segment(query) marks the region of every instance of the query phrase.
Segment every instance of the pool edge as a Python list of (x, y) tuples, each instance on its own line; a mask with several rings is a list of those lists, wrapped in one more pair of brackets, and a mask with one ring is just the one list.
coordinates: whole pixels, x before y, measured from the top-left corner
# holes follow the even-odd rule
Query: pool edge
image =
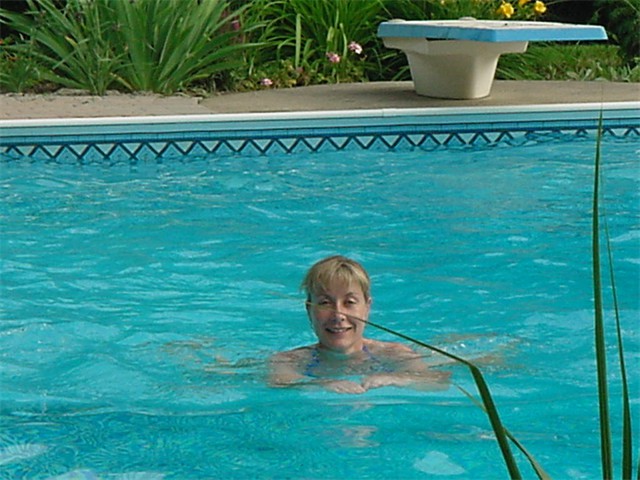
[(626, 102), (606, 102), (551, 104), (474, 107), (383, 108), (376, 109), (309, 111), (242, 113), (167, 115), (88, 117), (20, 119), (0, 120), (0, 128), (49, 127), (57, 127), (125, 125), (151, 125), (197, 123), (207, 123), (211, 124), (224, 123), (305, 120), (324, 120), (390, 118), (404, 117), (439, 118), (462, 115), (473, 116), (483, 116), (489, 114), (543, 114), (548, 113), (629, 111), (632, 117), (640, 117), (640, 101), (630, 101)]

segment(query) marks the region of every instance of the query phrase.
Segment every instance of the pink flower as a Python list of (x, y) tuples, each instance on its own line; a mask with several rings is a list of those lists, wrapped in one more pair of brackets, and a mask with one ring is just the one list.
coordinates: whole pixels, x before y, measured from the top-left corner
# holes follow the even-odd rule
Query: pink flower
[(273, 85), (273, 81), (270, 79), (265, 77), (260, 80), (260, 85), (262, 86), (269, 87)]
[(348, 45), (348, 49), (358, 55), (360, 55), (363, 51), (363, 49), (361, 45), (354, 41), (353, 41)]
[(341, 61), (341, 57), (337, 54), (333, 52), (328, 52), (326, 55), (329, 61), (332, 63), (336, 64), (340, 62)]

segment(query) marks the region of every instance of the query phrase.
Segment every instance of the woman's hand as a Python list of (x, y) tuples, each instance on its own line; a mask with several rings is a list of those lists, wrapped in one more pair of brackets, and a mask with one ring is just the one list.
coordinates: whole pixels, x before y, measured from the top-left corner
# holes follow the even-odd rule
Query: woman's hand
[(404, 387), (409, 385), (420, 390), (446, 390), (449, 386), (450, 372), (430, 371), (417, 374), (400, 372), (396, 373), (380, 373), (367, 376), (363, 379), (361, 385), (366, 390), (388, 386)]
[(361, 385), (365, 391), (371, 389), (387, 386), (406, 386), (413, 382), (408, 376), (403, 374), (383, 373), (378, 373), (367, 376), (363, 378)]
[(346, 380), (335, 380), (331, 381), (326, 381), (322, 382), (325, 389), (338, 393), (357, 394), (365, 393), (367, 389), (362, 385), (358, 383), (352, 381)]

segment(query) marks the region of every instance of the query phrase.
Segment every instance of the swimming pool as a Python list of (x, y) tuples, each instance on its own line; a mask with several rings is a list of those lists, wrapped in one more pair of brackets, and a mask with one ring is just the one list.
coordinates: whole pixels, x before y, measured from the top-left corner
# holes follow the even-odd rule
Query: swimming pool
[[(491, 354), (498, 359), (484, 370), (506, 424), (555, 478), (589, 478), (599, 469), (595, 375), (591, 358), (590, 207), (592, 165), (599, 106), (550, 112), (544, 108), (410, 112), (200, 118), (86, 122), (17, 122), (2, 125), (2, 328), (0, 342), (3, 393), (0, 441), (0, 474), (6, 478), (431, 478), (504, 477), (499, 453), (484, 415), (456, 390), (428, 393), (388, 388), (353, 397), (315, 391), (272, 390), (264, 385), (264, 361), (272, 352), (312, 342), (297, 286), (308, 265), (325, 255), (338, 252), (360, 259), (373, 275), (373, 321), (471, 358)], [(605, 108), (604, 160), (606, 205), (614, 251), (631, 372), (640, 365), (639, 307), (638, 142), (640, 126), (636, 108)], [(473, 391), (467, 372), (452, 366), (454, 381)], [(638, 375), (631, 378), (637, 406)], [(388, 335), (369, 331), (374, 338), (389, 339)], [(620, 391), (614, 377), (612, 393)]]

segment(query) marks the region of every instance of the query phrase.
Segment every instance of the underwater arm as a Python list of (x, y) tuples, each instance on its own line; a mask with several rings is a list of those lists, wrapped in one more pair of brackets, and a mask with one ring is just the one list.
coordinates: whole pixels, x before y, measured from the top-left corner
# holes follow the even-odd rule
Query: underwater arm
[(269, 362), (269, 369), (268, 382), (271, 387), (285, 387), (295, 385), (307, 377), (299, 373), (298, 369), (296, 368), (297, 358), (290, 352), (285, 352), (274, 355)]
[(389, 371), (376, 373), (367, 376), (362, 379), (362, 384), (365, 389), (370, 389), (388, 386), (408, 387), (419, 390), (430, 391), (445, 390), (449, 388), (449, 384), (450, 372), (445, 372), (431, 369), (423, 360), (421, 356), (407, 346), (400, 344), (395, 344), (386, 352), (389, 356)]
[(404, 372), (393, 372), (391, 373), (378, 373), (366, 376), (362, 381), (362, 385), (366, 390), (378, 388), (386, 386), (409, 387), (417, 390), (428, 391), (434, 391), (447, 390), (449, 387), (449, 382), (450, 372), (444, 372), (412, 373)]

